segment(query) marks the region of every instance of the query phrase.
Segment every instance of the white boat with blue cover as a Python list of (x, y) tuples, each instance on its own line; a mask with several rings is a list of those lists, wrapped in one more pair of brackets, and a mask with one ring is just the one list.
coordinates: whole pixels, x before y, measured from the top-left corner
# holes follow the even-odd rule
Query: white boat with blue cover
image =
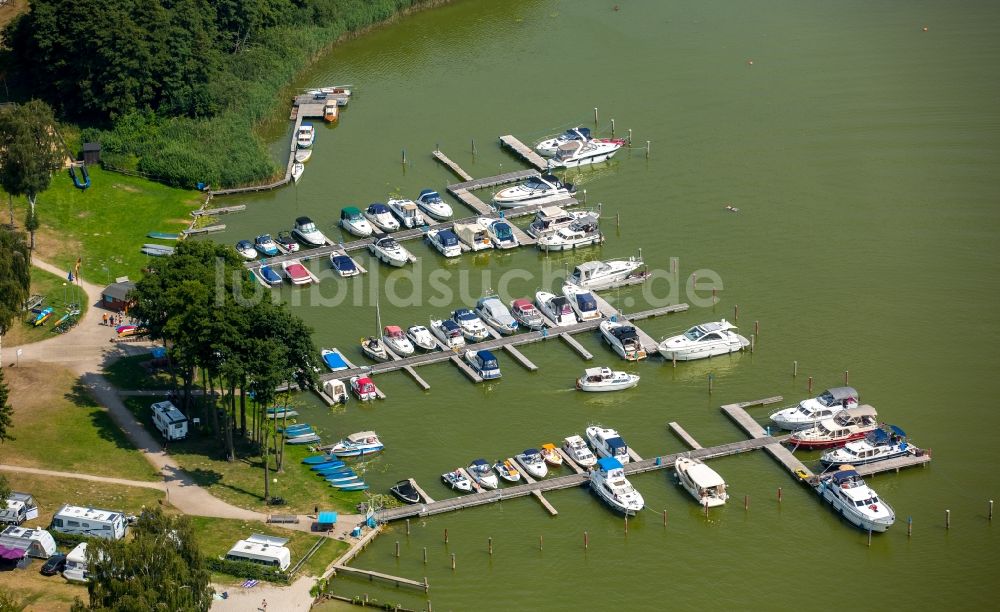
[(466, 308), (461, 308), (452, 312), (452, 320), (459, 326), (465, 339), (470, 342), (479, 342), (489, 338), (489, 333), (484, 322), (471, 310)]
[(878, 494), (868, 486), (858, 472), (851, 466), (843, 466), (838, 472), (819, 477), (815, 489), (822, 499), (831, 505), (837, 513), (856, 526), (866, 531), (884, 532), (895, 522), (895, 515), (891, 506), (879, 498)]
[(907, 442), (905, 432), (895, 425), (890, 425), (887, 429), (877, 429), (867, 434), (864, 439), (848, 442), (845, 446), (827, 451), (821, 456), (820, 461), (825, 465), (837, 465), (841, 464), (862, 465), (901, 457), (916, 453), (918, 449)]
[(569, 198), (577, 189), (571, 184), (562, 182), (555, 176), (548, 174), (529, 178), (526, 182), (499, 191), (493, 198), (493, 202), (497, 207), (508, 208), (530, 205), (537, 205)]
[(258, 267), (256, 271), (257, 276), (266, 284), (272, 286), (281, 284), (282, 280), (282, 276), (276, 272), (268, 265), (265, 264)]
[(481, 378), (485, 380), (499, 379), (502, 375), (499, 367), (497, 358), (489, 351), (485, 349), (481, 349), (477, 351), (467, 351), (465, 355), (465, 359)]
[(371, 431), (362, 431), (351, 434), (336, 444), (329, 450), (330, 454), (339, 457), (356, 457), (375, 453), (383, 450), (384, 446), (375, 432)]
[(375, 230), (358, 208), (351, 206), (342, 209), (340, 216), (340, 224), (342, 228), (351, 234), (362, 238), (371, 236)]
[(636, 329), (626, 320), (620, 321), (614, 316), (599, 324), (600, 333), (606, 344), (626, 361), (638, 361), (646, 358), (647, 354)]
[(429, 244), (446, 257), (452, 258), (461, 256), (463, 251), (462, 246), (456, 234), (449, 229), (434, 230), (427, 231), (426, 237)]
[(416, 203), (408, 199), (389, 199), (386, 204), (389, 209), (398, 219), (403, 227), (410, 229), (425, 225), (425, 221)]
[(579, 322), (568, 299), (563, 296), (557, 296), (551, 293), (540, 291), (535, 296), (536, 305), (542, 313), (555, 323), (556, 326), (567, 326), (574, 325)]
[(440, 196), (436, 191), (429, 189), (424, 189), (420, 193), (416, 201), (417, 206), (432, 218), (439, 221), (445, 221), (449, 219), (453, 216), (453, 210)]
[(615, 458), (607, 457), (602, 457), (596, 461), (596, 468), (590, 472), (590, 484), (593, 491), (614, 509), (628, 516), (633, 516), (644, 508), (644, 500), (642, 496), (631, 484), (626, 478), (622, 462)]
[(478, 220), (479, 224), (485, 228), (487, 234), (495, 248), (503, 250), (513, 249), (521, 245), (513, 231), (512, 227), (509, 222), (503, 219), (494, 219), (486, 217), (480, 217)]
[(576, 314), (579, 321), (586, 321), (597, 320), (603, 318), (603, 313), (599, 310), (596, 298), (589, 290), (582, 288), (570, 283), (565, 283), (562, 289), (563, 294), (570, 302), (570, 304)]
[(430, 319), (429, 327), (432, 334), (448, 349), (458, 349), (464, 347), (466, 343), (463, 332), (457, 323), (449, 319), (441, 320)]
[(346, 361), (342, 354), (336, 349), (321, 349), (321, 357), (328, 368), (332, 371), (348, 370), (350, 366)]
[(514, 458), (524, 469), (529, 475), (535, 478), (544, 478), (548, 472), (547, 466), (539, 450), (534, 448), (529, 448), (518, 454)]
[(254, 245), (256, 250), (262, 255), (266, 257), (273, 257), (279, 255), (279, 250), (276, 243), (269, 234), (263, 234), (256, 237)]
[(497, 295), (490, 295), (479, 299), (475, 308), (476, 314), (491, 327), (503, 335), (510, 335), (514, 333), (518, 330), (518, 322)]
[(301, 242), (309, 246), (323, 246), (329, 243), (327, 237), (321, 232), (317, 228), (314, 222), (307, 216), (297, 217), (291, 233), (299, 238)]
[(332, 252), (329, 257), (331, 266), (341, 278), (347, 278), (359, 275), (360, 271), (353, 259), (347, 255), (342, 253)]
[(386, 204), (377, 202), (372, 204), (365, 210), (364, 215), (372, 225), (382, 232), (392, 232), (400, 229), (400, 225)]
[(597, 426), (588, 426), (585, 431), (586, 438), (596, 453), (599, 457), (612, 457), (624, 464), (630, 462), (630, 457), (627, 445), (616, 430)]
[(580, 126), (576, 127), (569, 129), (556, 136), (542, 141), (537, 144), (535, 148), (539, 154), (548, 157), (554, 156), (560, 146), (566, 143), (575, 141), (586, 142), (592, 139), (591, 129)]
[(482, 487), (486, 489), (497, 489), (499, 485), (498, 475), (494, 473), (490, 464), (485, 459), (479, 458), (472, 461), (467, 468), (468, 475)]

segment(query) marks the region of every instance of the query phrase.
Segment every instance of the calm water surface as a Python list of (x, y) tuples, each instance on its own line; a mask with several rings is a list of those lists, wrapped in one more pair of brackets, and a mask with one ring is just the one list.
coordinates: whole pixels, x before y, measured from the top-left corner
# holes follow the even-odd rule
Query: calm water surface
[[(609, 164), (570, 175), (604, 209), (609, 240), (602, 248), (547, 258), (529, 249), (446, 262), (424, 244), (406, 243), (421, 260), (421, 276), (449, 269), (454, 297), (432, 306), (427, 282), (418, 305), (388, 303), (386, 283), (405, 296), (413, 284), (360, 255), (380, 278), (322, 284), (323, 296), (347, 295), (344, 306), (318, 306), (305, 293), (281, 292), (315, 329), (318, 346), (340, 346), (361, 362), (356, 340), (377, 326), (369, 295), (382, 291), (382, 324), (424, 324), (497, 285), (505, 270), (559, 270), (590, 258), (628, 256), (641, 247), (649, 264), (667, 270), (670, 256), (679, 258), (681, 279), (702, 268), (716, 271), (724, 283), (719, 305), (641, 323), (655, 338), (738, 311), (745, 332), (761, 321), (757, 353), (669, 367), (655, 360), (634, 367), (644, 377), (638, 389), (608, 397), (585, 397), (571, 388), (586, 363), (559, 341), (522, 349), (541, 369), (531, 374), (501, 353), (502, 381), (475, 387), (449, 363), (420, 369), (432, 390), (423, 392), (402, 372), (378, 377), (388, 401), (332, 411), (303, 396), (305, 415), (331, 438), (372, 427), (390, 447), (365, 473), (375, 491), (412, 475), (436, 498), (449, 495), (438, 476), (477, 457), (496, 458), (577, 432), (593, 421), (615, 427), (646, 457), (684, 449), (664, 425), (677, 420), (706, 446), (743, 438), (718, 405), (782, 394), (787, 404), (805, 397), (808, 375), (817, 390), (843, 382), (843, 371), (885, 420), (903, 426), (916, 444), (934, 449), (933, 465), (870, 480), (897, 512), (897, 526), (866, 545), (866, 535), (842, 522), (762, 452), (712, 461), (729, 484), (734, 502), (705, 516), (664, 471), (633, 478), (651, 508), (628, 526), (584, 489), (549, 493), (559, 517), (550, 517), (530, 498), (414, 522), (410, 537), (396, 524), (356, 560), (356, 565), (429, 581), (436, 610), (609, 607), (643, 609), (893, 607), (981, 609), (995, 605), (1000, 554), (986, 515), (988, 499), (1000, 495), (996, 463), (998, 338), (1000, 143), (1000, 6), (992, 2), (640, 2), (541, 1), (461, 2), (413, 16), (338, 48), (304, 77), (301, 86), (351, 82), (358, 93), (337, 127), (320, 129), (313, 157), (299, 186), (247, 199), (249, 211), (226, 218), (225, 242), (287, 228), (298, 214), (312, 215), (334, 239), (339, 208), (443, 186), (455, 179), (428, 155), (436, 144), (477, 177), (525, 167), (495, 144), (498, 134), (514, 133), (527, 142), (600, 115), (598, 129), (632, 130), (637, 147), (651, 141), (651, 155), (625, 150)], [(345, 578), (336, 590), (423, 608), (426, 596)], [(621, 365), (592, 335), (579, 337), (600, 364)], [(641, 289), (613, 295), (627, 311), (647, 307)], [(510, 282), (507, 293), (527, 296), (540, 288), (539, 277)], [(275, 152), (285, 149), (288, 133), (273, 134)], [(944, 529), (944, 509), (952, 511), (952, 529)], [(486, 554), (487, 537), (494, 537), (495, 556)], [(913, 517), (913, 538), (906, 537), (906, 517)]]

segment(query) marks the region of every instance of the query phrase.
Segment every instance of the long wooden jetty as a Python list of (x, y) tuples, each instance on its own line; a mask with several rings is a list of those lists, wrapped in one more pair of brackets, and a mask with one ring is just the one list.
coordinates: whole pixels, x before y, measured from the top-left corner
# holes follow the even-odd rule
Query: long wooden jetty
[(438, 149), (436, 149), (432, 152), (432, 156), (447, 167), (458, 177), (465, 181), (470, 181), (474, 180), (472, 176)]
[(218, 215), (244, 211), (247, 208), (245, 204), (223, 207), (208, 209), (202, 209), (191, 211), (191, 215), (196, 217), (205, 216), (214, 216)]
[(509, 149), (528, 163), (541, 171), (548, 171), (548, 161), (514, 136), (507, 134), (499, 137), (501, 146)]
[(675, 422), (669, 422), (668, 427), (683, 441), (690, 447), (696, 450), (704, 447), (694, 439), (685, 429)]

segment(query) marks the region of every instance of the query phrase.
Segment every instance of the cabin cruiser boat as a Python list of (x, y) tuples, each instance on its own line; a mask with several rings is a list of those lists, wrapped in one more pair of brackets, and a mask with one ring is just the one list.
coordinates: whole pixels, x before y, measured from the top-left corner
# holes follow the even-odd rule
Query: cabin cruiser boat
[(337, 272), (340, 277), (345, 278), (359, 275), (360, 271), (352, 258), (345, 254), (341, 254), (334, 252), (329, 257), (332, 268)]
[(360, 401), (367, 401), (377, 399), (379, 395), (377, 387), (368, 376), (360, 377), (351, 377), (349, 383), (352, 391)]
[(628, 516), (635, 515), (644, 508), (644, 500), (642, 495), (635, 490), (626, 478), (622, 462), (617, 459), (609, 457), (603, 457), (597, 460), (596, 468), (590, 472), (589, 478), (591, 487), (600, 497), (614, 509)]
[(272, 268), (265, 264), (263, 264), (256, 269), (257, 277), (263, 281), (266, 285), (271, 286), (280, 284), (282, 281), (282, 277)]
[(427, 241), (444, 256), (449, 258), (458, 257), (462, 254), (462, 247), (456, 234), (448, 229), (442, 229), (438, 230), (434, 229), (428, 231), (426, 235)]
[(439, 347), (433, 336), (426, 327), (419, 325), (412, 325), (406, 331), (406, 336), (414, 346), (426, 351), (430, 351), (438, 349)]
[(295, 151), (294, 156), (294, 161), (299, 163), (303, 163), (307, 162), (311, 158), (312, 152), (312, 148), (307, 148), (305, 149), (299, 149)]
[(388, 361), (389, 357), (381, 338), (371, 336), (361, 340), (361, 349), (364, 354), (371, 359), (382, 362)]
[(368, 245), (369, 250), (373, 256), (387, 264), (397, 267), (401, 267), (415, 258), (412, 254), (401, 245), (393, 237), (382, 234), (376, 234), (373, 242)]
[(440, 196), (436, 191), (429, 189), (424, 189), (420, 193), (416, 201), (418, 207), (433, 219), (440, 221), (445, 221), (449, 219), (453, 216), (453, 210)]
[(347, 386), (340, 379), (328, 379), (323, 382), (322, 390), (330, 400), (334, 403), (346, 404), (349, 398)]
[(471, 342), (479, 342), (489, 338), (488, 330), (483, 322), (472, 310), (466, 309), (458, 309), (452, 312), (452, 320), (457, 323), (466, 339)]
[(641, 258), (630, 257), (626, 259), (621, 259), (602, 261), (590, 261), (577, 265), (568, 278), (568, 282), (583, 288), (595, 291), (614, 288), (625, 282), (635, 278), (642, 278), (649, 275), (636, 271), (645, 264)]
[(502, 375), (496, 358), (492, 352), (486, 349), (482, 349), (477, 351), (470, 350), (465, 353), (465, 359), (480, 377), (486, 380), (499, 379)]
[(458, 324), (450, 319), (440, 320), (431, 319), (429, 325), (431, 333), (448, 349), (457, 349), (465, 346), (466, 342), (462, 331)]
[(816, 492), (842, 516), (850, 522), (865, 531), (884, 532), (895, 522), (895, 515), (890, 505), (880, 499), (875, 491), (869, 487), (858, 473), (852, 466), (843, 466), (840, 470), (832, 474), (821, 476), (815, 486)]
[(810, 428), (797, 430), (791, 434), (787, 441), (790, 445), (807, 449), (829, 448), (843, 445), (851, 441), (863, 438), (870, 432), (878, 428), (877, 412), (871, 405), (861, 405), (856, 407), (843, 410), (831, 419), (825, 420)]
[(335, 99), (328, 99), (325, 103), (323, 112), (324, 120), (329, 123), (336, 122), (339, 118), (339, 114), (338, 101)]
[(493, 248), (493, 243), (488, 233), (484, 227), (478, 223), (454, 223), (453, 230), (461, 242), (467, 245), (473, 251), (478, 251)]
[(586, 438), (599, 457), (611, 457), (617, 459), (623, 464), (630, 462), (630, 457), (627, 446), (616, 430), (597, 426), (588, 426), (585, 431)]
[(694, 498), (702, 507), (716, 507), (725, 504), (728, 499), (727, 485), (718, 473), (699, 460), (687, 457), (678, 457), (675, 462), (675, 471), (680, 483)]
[(383, 341), (384, 345), (395, 354), (401, 356), (407, 356), (412, 355), (415, 351), (414, 346), (406, 336), (401, 328), (397, 326), (389, 325), (384, 328)]
[(269, 234), (263, 234), (256, 237), (254, 245), (255, 249), (260, 252), (260, 254), (266, 257), (273, 257), (278, 255), (279, 251), (277, 245)]
[(519, 454), (515, 455), (514, 459), (523, 467), (527, 474), (535, 478), (543, 478), (548, 474), (548, 469), (540, 452), (536, 449), (530, 448)]
[(566, 143), (575, 141), (588, 142), (592, 138), (590, 128), (579, 126), (574, 128), (569, 129), (555, 137), (544, 140), (536, 145), (535, 150), (541, 155), (547, 157), (551, 157), (555, 155), (559, 147)]
[(813, 426), (824, 420), (831, 418), (845, 409), (854, 407), (858, 405), (859, 394), (853, 387), (837, 387), (826, 390), (817, 397), (804, 400), (797, 405), (779, 410), (770, 415), (769, 419), (779, 427), (792, 431)]
[(611, 159), (620, 148), (624, 145), (625, 141), (618, 139), (596, 139), (588, 142), (576, 141), (565, 142), (558, 147), (554, 156), (548, 160), (548, 168), (567, 168), (598, 163)]
[(337, 371), (349, 369), (350, 367), (338, 349), (321, 349), (321, 357), (325, 365), (332, 371)]
[(390, 488), (390, 492), (398, 499), (404, 503), (409, 504), (416, 504), (421, 502), (421, 496), (410, 480), (399, 480), (394, 486)]
[(493, 468), (502, 479), (508, 482), (515, 483), (521, 479), (521, 474), (509, 460), (498, 461), (494, 464)]
[(318, 230), (314, 222), (309, 217), (303, 216), (296, 219), (292, 234), (296, 236), (304, 243), (310, 246), (324, 246), (329, 242), (326, 236)]
[(392, 232), (400, 229), (399, 223), (390, 210), (385, 204), (376, 202), (372, 204), (365, 210), (364, 215), (377, 229), (383, 232)]
[(386, 204), (389, 209), (399, 220), (402, 226), (411, 229), (425, 225), (425, 221), (415, 202), (408, 199), (389, 199)]
[(478, 300), (475, 310), (479, 317), (495, 330), (504, 335), (510, 335), (514, 333), (518, 330), (518, 323), (497, 295), (482, 297)]
[(548, 317), (558, 326), (567, 326), (579, 323), (568, 299), (562, 296), (558, 296), (544, 291), (540, 291), (536, 293), (536, 303), (541, 312)]
[(909, 455), (917, 452), (917, 449), (905, 440), (905, 432), (895, 426), (889, 426), (889, 431), (881, 429), (872, 430), (865, 438), (847, 443), (843, 447), (826, 451), (819, 460), (825, 465), (836, 465), (841, 464), (862, 465)]
[(333, 455), (339, 457), (357, 457), (378, 452), (383, 450), (384, 446), (375, 432), (371, 431), (364, 431), (351, 434), (339, 442), (335, 444), (329, 452)]
[(569, 300), (572, 307), (576, 314), (579, 321), (584, 321), (595, 320), (603, 318), (603, 313), (599, 310), (595, 296), (588, 290), (584, 289), (572, 284), (568, 283), (564, 285), (562, 290), (565, 297)]
[(471, 480), (459, 471), (455, 471), (442, 474), (442, 480), (454, 490), (462, 492), (472, 492), (473, 489)]
[(252, 242), (248, 240), (241, 240), (236, 243), (235, 247), (238, 253), (247, 260), (257, 259), (258, 253)]
[(538, 309), (528, 299), (520, 298), (512, 301), (510, 311), (512, 315), (517, 322), (531, 330), (539, 330), (545, 327), (545, 322)]
[(286, 231), (280, 231), (275, 239), (278, 248), (286, 253), (291, 253), (298, 252), (300, 248), (299, 244), (292, 236), (290, 232)]
[(300, 179), (304, 172), (304, 163), (295, 161), (297, 162), (293, 162), (290, 174), (293, 182), (296, 182)]
[(588, 468), (596, 465), (597, 459), (581, 436), (573, 435), (564, 439), (562, 447), (565, 453), (576, 463), (581, 467)]
[(563, 459), (555, 445), (551, 443), (545, 443), (540, 448), (540, 452), (545, 462), (549, 465), (555, 467), (561, 466), (563, 463)]
[(543, 208), (537, 211), (534, 218), (525, 231), (530, 236), (537, 238), (545, 234), (553, 232), (569, 225), (587, 216), (593, 216), (592, 211), (578, 211), (568, 212), (557, 206), (552, 206)]
[(298, 260), (286, 261), (281, 263), (282, 269), (285, 275), (293, 285), (303, 285), (310, 284), (313, 278), (309, 271)]
[(485, 228), (487, 234), (495, 248), (503, 250), (512, 249), (521, 246), (509, 222), (499, 218), (499, 220), (486, 217), (482, 217), (477, 220), (481, 226)]
[(637, 329), (626, 321), (619, 321), (614, 317), (601, 322), (599, 329), (604, 340), (619, 356), (628, 361), (637, 361), (647, 358), (646, 350), (642, 345)]
[(364, 238), (373, 235), (374, 229), (358, 208), (352, 206), (341, 209), (340, 222), (341, 227), (349, 233), (356, 236)]
[(297, 147), (301, 149), (310, 148), (314, 142), (316, 133), (313, 125), (309, 123), (303, 123), (299, 128), (296, 137), (296, 141)]
[(338, 102), (339, 106), (346, 106), (352, 92), (348, 87), (342, 86), (327, 86), (308, 90), (307, 91), (308, 94), (312, 95), (318, 99), (324, 99), (328, 96), (333, 96)]
[(658, 350), (661, 356), (668, 361), (676, 360), (683, 361), (701, 359), (740, 351), (749, 345), (749, 340), (735, 332), (736, 328), (724, 319), (718, 322), (711, 322), (694, 326), (682, 334), (665, 339), (659, 343)]
[(503, 208), (541, 204), (568, 198), (577, 190), (572, 184), (564, 184), (555, 176), (548, 174), (529, 178), (526, 182), (499, 191), (493, 198), (493, 203), (497, 206)]
[(587, 368), (583, 376), (577, 380), (576, 385), (577, 389), (587, 392), (607, 392), (623, 390), (637, 386), (641, 376), (621, 371), (613, 371), (605, 366), (597, 368)]
[(479, 458), (472, 461), (467, 468), (468, 475), (482, 487), (486, 489), (497, 489), (499, 485), (498, 476), (493, 472), (489, 463), (483, 459)]
[(593, 216), (586, 216), (575, 221), (568, 226), (559, 229), (554, 232), (540, 236), (536, 244), (541, 251), (562, 251), (575, 249), (603, 243), (605, 238), (600, 230), (597, 218)]

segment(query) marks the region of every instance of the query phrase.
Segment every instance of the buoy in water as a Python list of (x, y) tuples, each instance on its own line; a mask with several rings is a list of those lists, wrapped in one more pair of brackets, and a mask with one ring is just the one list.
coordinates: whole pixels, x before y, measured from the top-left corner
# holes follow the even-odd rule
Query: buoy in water
[(926, 26), (925, 25), (922, 29), (923, 32), (927, 32), (928, 31), (928, 27)]

